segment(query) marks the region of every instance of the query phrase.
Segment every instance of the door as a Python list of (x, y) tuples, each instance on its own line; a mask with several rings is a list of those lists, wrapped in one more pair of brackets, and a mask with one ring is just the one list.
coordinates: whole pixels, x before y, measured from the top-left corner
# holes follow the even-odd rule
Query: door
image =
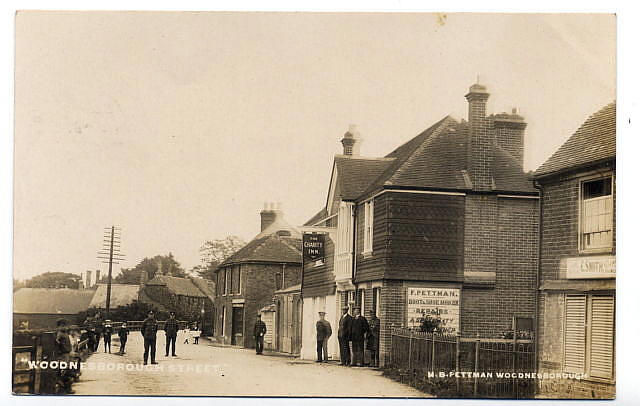
[(243, 338), (243, 323), (244, 307), (233, 307), (232, 317), (232, 321), (231, 344), (234, 345), (244, 345)]

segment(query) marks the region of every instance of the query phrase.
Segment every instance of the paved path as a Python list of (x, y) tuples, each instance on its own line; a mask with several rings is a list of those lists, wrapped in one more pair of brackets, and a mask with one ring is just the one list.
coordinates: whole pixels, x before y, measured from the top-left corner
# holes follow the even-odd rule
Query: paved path
[[(326, 396), (349, 397), (426, 397), (427, 395), (412, 388), (381, 376), (381, 372), (365, 368), (349, 368), (330, 363), (322, 364), (281, 356), (269, 355), (257, 356), (254, 351), (240, 348), (215, 346), (202, 338), (199, 345), (182, 344), (179, 336), (177, 350), (178, 357), (164, 357), (164, 333), (158, 332), (157, 360), (159, 365), (142, 365), (143, 344), (140, 332), (132, 332), (127, 343), (127, 353), (123, 356), (98, 352), (89, 357), (80, 379), (73, 387), (77, 395), (181, 395), (236, 396)], [(120, 349), (115, 341), (111, 348), (114, 353)]]

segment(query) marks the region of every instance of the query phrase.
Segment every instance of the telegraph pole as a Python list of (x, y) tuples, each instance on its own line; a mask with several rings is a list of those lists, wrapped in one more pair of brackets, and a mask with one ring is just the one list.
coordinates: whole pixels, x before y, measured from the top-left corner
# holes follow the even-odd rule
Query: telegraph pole
[(105, 317), (109, 316), (110, 308), (111, 291), (112, 277), (112, 272), (113, 264), (119, 264), (119, 261), (124, 260), (124, 254), (120, 254), (120, 247), (121, 243), (120, 239), (121, 235), (121, 228), (112, 225), (111, 227), (107, 227), (104, 229), (102, 250), (98, 252), (98, 259), (103, 259), (102, 263), (108, 263), (108, 268), (107, 291), (106, 298)]

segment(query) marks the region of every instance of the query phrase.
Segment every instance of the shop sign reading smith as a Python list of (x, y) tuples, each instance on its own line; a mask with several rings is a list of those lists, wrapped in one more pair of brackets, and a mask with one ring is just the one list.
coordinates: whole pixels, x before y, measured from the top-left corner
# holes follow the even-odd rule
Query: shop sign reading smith
[(309, 234), (305, 233), (303, 236), (303, 252), (304, 258), (311, 261), (315, 261), (324, 258), (324, 234)]

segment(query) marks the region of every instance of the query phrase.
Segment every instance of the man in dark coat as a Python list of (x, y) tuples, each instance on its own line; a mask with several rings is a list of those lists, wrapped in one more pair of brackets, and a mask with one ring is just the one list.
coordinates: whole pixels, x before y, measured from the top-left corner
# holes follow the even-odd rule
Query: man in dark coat
[(342, 308), (342, 315), (339, 321), (338, 339), (340, 348), (341, 365), (345, 366), (349, 366), (351, 362), (351, 350), (349, 346), (351, 331), (351, 325), (353, 318), (348, 312), (349, 308), (347, 305)]
[(100, 340), (103, 334), (104, 330), (104, 321), (100, 312), (98, 312), (95, 316), (94, 320), (95, 342), (95, 346), (94, 351), (98, 351)]
[(364, 344), (365, 338), (369, 333), (369, 325), (366, 319), (360, 313), (360, 308), (356, 307), (354, 309), (354, 317), (351, 324), (351, 338), (353, 349), (352, 365), (362, 367), (364, 362)]
[(370, 352), (371, 356), (371, 366), (375, 367), (379, 367), (379, 345), (380, 323), (380, 319), (376, 317), (375, 312), (371, 310), (369, 313), (369, 328), (370, 332), (367, 337), (367, 348)]
[(118, 331), (118, 335), (120, 340), (120, 349), (119, 354), (121, 355), (125, 354), (125, 349), (129, 331), (125, 322), (124, 321)]
[(165, 323), (164, 327), (166, 339), (166, 347), (165, 356), (168, 357), (169, 353), (170, 345), (171, 347), (171, 353), (173, 357), (177, 356), (175, 349), (177, 337), (177, 333), (179, 328), (178, 323), (175, 317), (175, 312), (171, 311), (169, 319)]
[(156, 346), (156, 336), (158, 328), (157, 322), (154, 316), (154, 312), (149, 310), (148, 316), (143, 322), (141, 328), (141, 333), (144, 339), (144, 365), (146, 365), (150, 354), (151, 357), (151, 364), (158, 364), (155, 360)]
[(328, 362), (328, 338), (332, 335), (332, 331), (330, 323), (325, 319), (325, 312), (321, 311), (319, 313), (319, 319), (316, 324), (317, 338), (317, 362)]
[[(57, 328), (55, 342), (55, 351), (59, 361), (70, 362), (70, 354), (72, 350), (72, 346), (68, 331), (68, 323), (66, 319), (59, 319), (57, 322)], [(73, 394), (74, 392), (71, 388), (74, 373), (68, 369), (64, 368), (60, 368), (58, 371), (59, 386), (61, 391), (68, 394)]]
[(264, 336), (267, 331), (266, 325), (261, 319), (261, 315), (257, 314), (255, 323), (254, 327), (254, 331), (253, 335), (256, 342), (256, 355), (262, 355), (263, 350), (264, 346)]

